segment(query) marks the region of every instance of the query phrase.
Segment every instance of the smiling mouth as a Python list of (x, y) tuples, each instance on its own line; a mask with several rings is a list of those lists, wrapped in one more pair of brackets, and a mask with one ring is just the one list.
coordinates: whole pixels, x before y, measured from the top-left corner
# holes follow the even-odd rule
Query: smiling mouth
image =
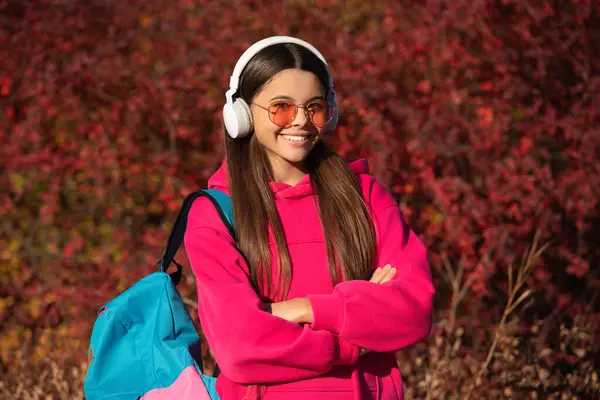
[(279, 135), (281, 136), (286, 140), (294, 142), (302, 142), (307, 141), (314, 135), (294, 135), (283, 134)]

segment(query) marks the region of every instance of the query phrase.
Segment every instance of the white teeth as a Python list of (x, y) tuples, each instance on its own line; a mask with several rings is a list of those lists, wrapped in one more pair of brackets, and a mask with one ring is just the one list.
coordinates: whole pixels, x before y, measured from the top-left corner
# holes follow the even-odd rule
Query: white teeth
[(295, 141), (303, 141), (308, 139), (308, 137), (306, 136), (298, 136), (286, 135), (282, 135), (285, 139)]

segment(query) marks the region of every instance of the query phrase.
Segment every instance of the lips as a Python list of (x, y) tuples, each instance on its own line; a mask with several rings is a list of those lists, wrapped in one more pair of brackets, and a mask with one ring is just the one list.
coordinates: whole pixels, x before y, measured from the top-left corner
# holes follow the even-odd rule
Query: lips
[(312, 134), (308, 132), (287, 132), (285, 133), (281, 133), (278, 135), (287, 136), (304, 136), (308, 137), (312, 136)]
[(285, 141), (288, 144), (294, 146), (299, 146), (304, 147), (308, 143), (312, 141), (315, 136), (311, 134), (306, 133), (291, 133), (279, 134), (280, 139)]
[(311, 137), (307, 135), (294, 135), (284, 134), (286, 135), (281, 135), (284, 139), (292, 141), (305, 141), (309, 139)]

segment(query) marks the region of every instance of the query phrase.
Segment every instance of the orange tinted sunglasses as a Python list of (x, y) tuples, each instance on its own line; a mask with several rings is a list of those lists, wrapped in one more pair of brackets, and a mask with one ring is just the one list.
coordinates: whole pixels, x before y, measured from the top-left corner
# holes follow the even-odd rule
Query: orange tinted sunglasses
[(268, 111), (270, 120), (279, 127), (284, 128), (289, 127), (296, 118), (299, 108), (303, 108), (307, 117), (315, 126), (320, 127), (328, 123), (333, 118), (333, 104), (324, 100), (318, 100), (312, 101), (306, 105), (298, 104), (290, 100), (279, 100), (272, 103), (267, 108), (256, 103), (251, 103), (262, 109)]

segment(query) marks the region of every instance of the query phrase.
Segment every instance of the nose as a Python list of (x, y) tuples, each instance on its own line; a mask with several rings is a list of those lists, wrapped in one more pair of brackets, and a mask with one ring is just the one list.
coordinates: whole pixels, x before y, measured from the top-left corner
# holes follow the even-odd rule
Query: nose
[(306, 107), (302, 105), (298, 105), (298, 110), (294, 119), (292, 122), (292, 126), (304, 126), (310, 121)]

